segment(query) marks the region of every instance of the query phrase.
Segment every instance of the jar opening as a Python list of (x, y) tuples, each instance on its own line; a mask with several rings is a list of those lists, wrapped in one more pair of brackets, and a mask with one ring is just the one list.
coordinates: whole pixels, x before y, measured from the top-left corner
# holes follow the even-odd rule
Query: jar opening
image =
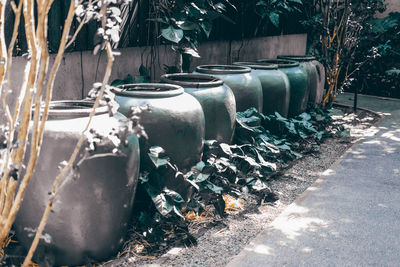
[(193, 87), (197, 88), (202, 87), (217, 87), (223, 85), (223, 81), (220, 79), (216, 77), (209, 75), (201, 74), (179, 73), (175, 74), (166, 74), (161, 76), (161, 81), (167, 83), (179, 85), (183, 87)]
[(154, 83), (140, 83), (138, 84), (129, 84), (117, 86), (112, 88), (112, 91), (117, 95), (121, 96), (140, 97), (168, 97), (180, 95), (184, 92), (182, 87), (175, 85), (170, 84)]
[(88, 101), (53, 101), (51, 102), (50, 103), (50, 110), (66, 110), (85, 109), (92, 108), (94, 104), (94, 102)]
[(299, 62), (297, 61), (285, 59), (260, 59), (262, 60), (257, 60), (258, 63), (270, 63), (278, 65), (278, 68), (282, 68), (295, 67), (299, 66)]
[(242, 65), (247, 66), (253, 69), (267, 69), (265, 70), (272, 69), (277, 69), (278, 67), (278, 65), (273, 63), (265, 62), (264, 63), (260, 62), (235, 62), (232, 64), (238, 65)]
[(307, 55), (303, 56), (293, 55), (281, 55), (276, 58), (280, 59), (284, 59), (293, 60), (301, 62), (304, 62), (316, 60), (316, 57), (314, 56)]
[[(59, 101), (51, 101), (49, 105), (49, 111), (48, 115), (49, 119), (65, 119), (69, 118), (88, 117), (91, 113), (94, 105), (94, 101), (86, 100), (61, 100)], [(108, 113), (108, 106), (98, 106), (95, 111), (95, 115), (98, 115)], [(42, 111), (45, 109), (42, 107)]]
[(232, 65), (203, 65), (196, 67), (196, 71), (200, 73), (213, 74), (242, 74), (251, 72), (250, 68), (246, 66)]

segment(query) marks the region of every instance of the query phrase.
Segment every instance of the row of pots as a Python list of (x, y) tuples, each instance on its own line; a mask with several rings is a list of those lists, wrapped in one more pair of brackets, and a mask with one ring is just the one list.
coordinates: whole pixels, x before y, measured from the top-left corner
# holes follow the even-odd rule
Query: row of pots
[[(47, 223), (41, 245), (48, 255), (53, 255), (56, 265), (73, 265), (82, 264), (87, 257), (102, 260), (115, 254), (124, 241), (139, 175), (139, 166), (146, 168), (146, 154), (150, 146), (158, 145), (164, 148), (173, 161), (182, 169), (188, 169), (200, 160), (205, 139), (215, 139), (221, 142), (230, 143), (234, 132), (236, 111), (243, 111), (251, 107), (257, 108), (259, 112), (270, 114), (276, 111), (285, 116), (293, 116), (303, 111), (308, 100), (318, 103), (321, 95), (320, 89), (312, 89), (318, 79), (308, 73), (314, 72), (309, 59), (305, 60), (306, 64), (281, 59), (277, 60), (263, 60), (257, 63), (239, 62), (232, 65), (199, 66), (194, 74), (177, 74), (165, 75), (160, 78), (164, 84), (133, 84), (120, 86), (113, 89), (116, 95), (115, 100), (120, 103), (119, 113), (110, 118), (105, 107), (98, 108), (91, 125), (97, 131), (91, 134), (95, 137), (96, 133), (109, 134), (119, 127), (122, 123), (120, 119), (131, 115), (132, 107), (149, 105), (150, 111), (141, 113), (140, 121), (149, 137), (148, 142), (140, 143), (134, 135), (127, 137), (127, 142), (121, 142), (119, 149), (121, 153), (111, 153), (112, 149), (110, 143), (97, 143), (96, 150), (89, 153), (82, 148), (72, 170), (61, 186), (63, 187), (57, 196)], [(93, 103), (86, 101), (56, 101), (52, 103), (43, 139), (41, 154), (34, 174), (15, 222), (15, 228), (18, 238), (24, 246), (29, 247), (32, 238), (48, 200), (48, 192), (59, 170), (58, 165), (70, 156), (87, 122)]]

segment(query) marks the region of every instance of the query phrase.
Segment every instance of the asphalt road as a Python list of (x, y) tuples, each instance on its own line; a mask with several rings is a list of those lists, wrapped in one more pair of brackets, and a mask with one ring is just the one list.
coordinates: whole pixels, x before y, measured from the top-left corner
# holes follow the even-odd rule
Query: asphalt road
[[(385, 118), (378, 126), (379, 131), (372, 136), (366, 138), (351, 148), (344, 156), (322, 175), (320, 179), (304, 193), (280, 215), (276, 219), (266, 230), (261, 233), (236, 257), (227, 266), (375, 266), (400, 266), (400, 101), (363, 96), (359, 96), (358, 105), (384, 114)], [(338, 97), (338, 103), (352, 104), (352, 95), (344, 94)]]

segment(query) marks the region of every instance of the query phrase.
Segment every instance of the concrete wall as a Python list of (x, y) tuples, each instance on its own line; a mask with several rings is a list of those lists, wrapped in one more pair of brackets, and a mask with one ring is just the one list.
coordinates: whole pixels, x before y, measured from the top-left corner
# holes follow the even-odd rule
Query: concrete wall
[[(265, 58), (274, 58), (280, 54), (304, 55), (306, 48), (306, 34), (300, 34), (296, 35), (289, 35), (257, 38), (248, 40), (231, 42), (227, 41), (207, 42), (200, 45), (199, 50), (201, 57), (192, 61), (192, 69), (196, 66), (202, 64), (228, 64), (234, 61), (238, 61), (253, 60)], [(87, 94), (94, 82), (100, 82), (103, 76), (106, 63), (106, 55), (94, 56), (90, 51), (66, 53), (58, 72), (55, 84), (53, 98), (54, 100), (67, 99), (80, 99)], [(151, 47), (136, 47), (123, 49), (119, 51), (121, 55), (116, 57), (113, 67), (111, 82), (115, 79), (126, 77), (127, 74), (134, 76), (139, 74), (138, 69), (142, 63), (147, 67), (151, 66), (150, 62), (154, 62), (152, 72), (155, 81), (163, 73), (162, 68), (164, 64), (169, 65), (174, 65), (174, 55), (170, 46), (160, 46), (156, 48), (155, 58), (151, 59)], [(13, 91), (9, 98), (9, 102), (12, 107), (23, 79), (25, 65), (27, 60), (22, 57), (13, 58), (13, 62), (11, 80), (11, 87)], [(54, 58), (54, 54), (51, 61), (51, 65)]]

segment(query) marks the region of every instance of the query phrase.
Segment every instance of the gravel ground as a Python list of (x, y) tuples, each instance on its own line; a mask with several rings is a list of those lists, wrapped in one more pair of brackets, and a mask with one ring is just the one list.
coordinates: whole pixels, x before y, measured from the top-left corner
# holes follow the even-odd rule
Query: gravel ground
[[(239, 253), (244, 246), (270, 223), (291, 203), (319, 177), (326, 170), (336, 161), (356, 142), (366, 136), (373, 135), (378, 129), (373, 126), (379, 119), (378, 115), (365, 111), (360, 111), (356, 114), (352, 113), (343, 114), (340, 110), (333, 117), (337, 123), (344, 123), (345, 128), (350, 132), (352, 137), (328, 138), (320, 147), (319, 151), (305, 156), (296, 162), (289, 168), (283, 171), (281, 175), (274, 177), (269, 184), (270, 188), (281, 198), (273, 204), (269, 203), (258, 205), (254, 196), (250, 195), (240, 202), (244, 207), (238, 211), (229, 212), (229, 216), (221, 220), (213, 218), (206, 218), (202, 221), (191, 222), (190, 229), (191, 233), (198, 239), (198, 245), (186, 248), (171, 248), (165, 255), (153, 256), (130, 256), (109, 262), (106, 266), (221, 266), (225, 266), (233, 257)], [(342, 107), (341, 110), (347, 112), (348, 109)]]

